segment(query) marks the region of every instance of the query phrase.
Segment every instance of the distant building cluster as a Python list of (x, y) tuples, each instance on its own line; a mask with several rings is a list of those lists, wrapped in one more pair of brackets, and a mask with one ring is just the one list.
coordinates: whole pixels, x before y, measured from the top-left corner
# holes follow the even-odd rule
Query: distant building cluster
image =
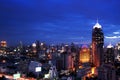
[[(1, 41), (0, 44), (0, 73), (6, 77), (7, 75), (11, 75), (12, 76), (8, 79), (17, 79), (21, 78), (24, 80), (26, 79), (24, 78), (28, 78), (32, 80), (47, 80), (45, 79), (52, 80), (120, 80), (120, 43), (117, 43), (114, 47), (111, 43), (107, 46), (104, 46), (104, 34), (102, 30), (102, 26), (97, 22), (93, 27), (92, 32), (92, 40), (91, 44), (87, 44), (75, 45), (74, 43), (68, 44), (51, 45), (47, 45), (46, 43), (38, 41), (36, 41), (30, 45), (23, 45), (23, 44), (20, 40), (20, 43), (15, 47), (10, 47), (8, 46), (6, 41)], [(19, 74), (19, 76), (15, 76)]]

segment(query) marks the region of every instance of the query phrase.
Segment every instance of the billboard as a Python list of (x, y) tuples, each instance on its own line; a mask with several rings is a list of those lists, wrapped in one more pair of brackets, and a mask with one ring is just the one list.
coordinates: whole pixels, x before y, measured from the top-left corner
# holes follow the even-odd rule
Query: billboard
[(51, 76), (49, 74), (45, 74), (44, 77), (45, 78), (49, 78)]
[(36, 72), (40, 72), (41, 71), (41, 67), (36, 67), (35, 70)]
[(13, 79), (17, 79), (20, 78), (20, 73), (16, 73), (18, 74), (13, 74)]

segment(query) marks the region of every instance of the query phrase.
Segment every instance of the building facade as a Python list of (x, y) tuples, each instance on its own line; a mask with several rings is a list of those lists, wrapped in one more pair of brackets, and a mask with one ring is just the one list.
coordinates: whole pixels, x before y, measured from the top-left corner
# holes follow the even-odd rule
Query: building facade
[(89, 63), (90, 61), (90, 49), (85, 45), (83, 45), (80, 51), (79, 60), (80, 63)]
[(104, 35), (102, 30), (102, 26), (97, 22), (93, 27), (92, 34), (92, 62), (94, 66), (98, 67), (102, 64), (103, 60), (102, 58), (103, 56), (103, 51), (104, 39)]
[(105, 61), (104, 60), (105, 64), (114, 64), (115, 58), (114, 52), (114, 48), (110, 43), (107, 47), (106, 52), (105, 50), (105, 55), (104, 59)]

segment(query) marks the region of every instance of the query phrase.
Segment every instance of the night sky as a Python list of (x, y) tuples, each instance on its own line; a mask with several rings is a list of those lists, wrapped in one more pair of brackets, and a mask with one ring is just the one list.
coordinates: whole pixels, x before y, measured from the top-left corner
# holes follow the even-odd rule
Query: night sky
[(21, 41), (26, 44), (32, 43), (33, 42), (37, 40), (50, 44), (55, 43), (53, 44), (60, 43), (69, 43), (73, 42), (77, 44), (84, 44), (91, 43), (91, 37), (92, 29), (95, 24), (97, 19), (102, 26), (103, 31), (105, 36), (105, 44), (106, 44), (110, 43), (115, 44), (120, 41), (120, 0), (0, 0), (0, 40), (5, 40), (7, 41), (9, 45), (18, 44), (20, 40)]

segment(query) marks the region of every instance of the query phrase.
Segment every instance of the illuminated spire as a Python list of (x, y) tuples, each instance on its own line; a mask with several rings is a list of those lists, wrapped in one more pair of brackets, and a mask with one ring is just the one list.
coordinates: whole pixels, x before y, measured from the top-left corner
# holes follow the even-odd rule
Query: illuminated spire
[(95, 28), (102, 28), (102, 27), (98, 22), (98, 18), (96, 22), (97, 23), (93, 26), (93, 30)]

